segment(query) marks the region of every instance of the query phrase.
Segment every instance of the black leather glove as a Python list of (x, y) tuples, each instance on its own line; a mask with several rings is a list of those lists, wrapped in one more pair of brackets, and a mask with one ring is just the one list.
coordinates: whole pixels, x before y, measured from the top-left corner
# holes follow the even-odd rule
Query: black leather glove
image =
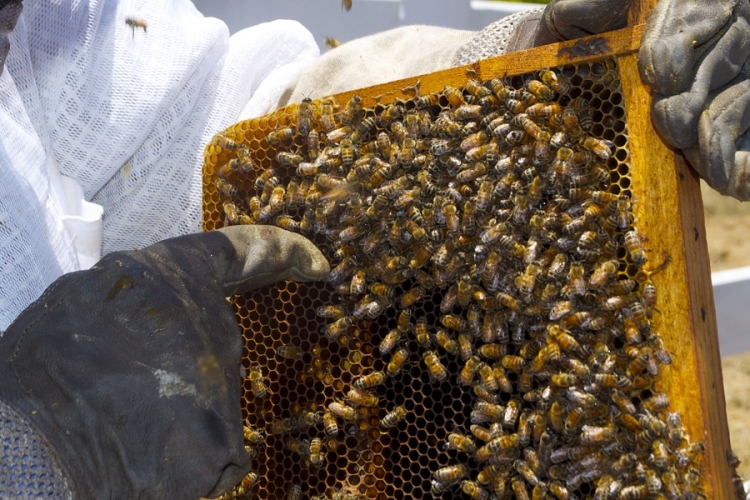
[(747, 133), (750, 123), (750, 69), (747, 65), (750, 52), (750, 3), (746, 0), (661, 0), (650, 17), (639, 55), (641, 75), (655, 92), (651, 117), (660, 134), (673, 146), (683, 149), (690, 162), (708, 184), (720, 192), (745, 201), (750, 199), (750, 137)]
[(110, 253), (90, 270), (67, 274), (51, 285), (37, 301), (26, 309), (0, 338), (0, 399), (23, 416), (48, 442), (72, 489), (74, 498), (193, 498), (218, 495), (236, 484), (250, 470), (251, 462), (244, 448), (240, 407), (242, 338), (235, 317), (226, 297), (285, 279), (304, 281), (324, 279), (330, 269), (325, 259), (310, 241), (299, 235), (270, 226), (236, 226), (217, 231), (174, 238), (138, 251)]

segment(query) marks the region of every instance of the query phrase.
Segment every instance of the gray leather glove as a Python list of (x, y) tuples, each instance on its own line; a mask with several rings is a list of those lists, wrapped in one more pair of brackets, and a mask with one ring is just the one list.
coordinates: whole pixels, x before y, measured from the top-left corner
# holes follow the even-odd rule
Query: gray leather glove
[(233, 311), (225, 297), (285, 279), (304, 281), (324, 279), (330, 269), (326, 260), (310, 241), (299, 235), (270, 226), (235, 226), (217, 231), (174, 238), (137, 251), (110, 253), (91, 269), (62, 276), (16, 319), (0, 340), (0, 399), (24, 417), (49, 444), (76, 498), (191, 498), (217, 496), (239, 482), (252, 465), (244, 448), (240, 404), (242, 339)]
[(625, 27), (627, 23), (627, 16), (632, 0), (551, 0), (544, 10), (528, 17), (518, 25), (510, 39), (505, 52), (517, 51), (551, 43), (578, 38), (594, 34), (606, 32)]
[(750, 123), (750, 69), (747, 65), (750, 52), (750, 3), (746, 0), (661, 0), (650, 17), (639, 55), (640, 74), (655, 92), (652, 108), (652, 118), (658, 131), (673, 146), (683, 149), (690, 162), (708, 184), (720, 192), (744, 201), (750, 200), (750, 137), (747, 133)]
[(16, 23), (22, 12), (22, 5), (21, 0), (0, 0), (0, 74), (2, 74), (5, 60), (9, 51), (10, 45), (8, 38), (15, 27)]

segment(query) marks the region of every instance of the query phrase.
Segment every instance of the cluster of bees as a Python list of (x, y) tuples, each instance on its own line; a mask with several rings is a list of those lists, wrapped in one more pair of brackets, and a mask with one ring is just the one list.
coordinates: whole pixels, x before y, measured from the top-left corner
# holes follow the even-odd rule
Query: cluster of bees
[[(669, 499), (703, 499), (700, 468), (703, 444), (690, 442), (677, 413), (669, 412), (669, 398), (653, 388), (661, 366), (672, 360), (651, 325), (658, 295), (650, 277), (669, 262), (650, 263), (634, 221), (631, 196), (613, 183), (609, 162), (615, 145), (591, 135), (594, 111), (584, 97), (570, 98), (568, 81), (550, 69), (519, 79), (469, 80), (464, 86), (368, 109), (357, 94), (341, 106), (332, 99), (301, 102), (292, 125), (275, 128), (265, 139), (276, 152), (273, 168), (260, 169), (250, 148), (218, 135), (213, 144), (236, 156), (218, 168), (214, 187), (224, 196), (225, 224), (274, 224), (319, 240), (333, 262), (327, 283), (342, 299), (316, 309), (328, 322), (322, 331), (331, 343), (343, 341), (353, 329), (386, 313), (397, 320), (376, 345), (384, 367), (354, 379), (349, 390), (323, 410), (271, 422), (271, 434), (288, 437), (285, 446), (317, 468), (325, 461), (324, 440), (291, 438), (296, 431), (320, 429), (331, 439), (367, 408), (392, 405), (378, 397), (376, 390), (417, 358), (435, 383), (449, 382), (474, 395), (467, 428), (450, 431), (443, 448), (456, 451), (457, 463), (433, 470), (430, 493), (435, 496), (459, 490), (470, 499)], [(388, 408), (379, 425), (383, 431), (394, 428), (408, 415), (405, 407)], [(301, 359), (303, 353), (296, 346), (284, 346), (276, 352), (285, 359)], [(263, 441), (262, 432), (246, 428), (249, 453)], [(254, 179), (246, 199), (235, 184), (242, 176)], [(433, 318), (414, 313), (424, 301), (432, 301)], [(344, 489), (332, 495), (339, 500), (361, 497)], [(300, 498), (301, 486), (291, 485), (288, 498)], [(458, 362), (460, 369), (453, 373), (446, 366)]]

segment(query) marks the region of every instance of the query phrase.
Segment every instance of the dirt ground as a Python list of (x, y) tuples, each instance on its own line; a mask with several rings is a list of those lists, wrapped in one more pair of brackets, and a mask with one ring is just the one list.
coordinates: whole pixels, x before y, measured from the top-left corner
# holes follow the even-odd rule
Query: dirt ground
[[(707, 239), (712, 272), (739, 267), (750, 266), (750, 203), (742, 203), (730, 198), (722, 196), (704, 185), (702, 189), (706, 220)], [(733, 449), (742, 461), (738, 472), (746, 479), (750, 479), (750, 396), (750, 352), (722, 358), (723, 375), (730, 434)]]

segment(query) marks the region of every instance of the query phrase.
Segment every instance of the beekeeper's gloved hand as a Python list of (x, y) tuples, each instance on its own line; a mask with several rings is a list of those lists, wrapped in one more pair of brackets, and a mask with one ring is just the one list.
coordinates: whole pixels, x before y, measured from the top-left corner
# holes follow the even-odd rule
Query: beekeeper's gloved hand
[(530, 48), (551, 43), (574, 39), (623, 28), (627, 25), (627, 15), (633, 0), (551, 0), (549, 4), (542, 10), (526, 16), (518, 25), (510, 37), (505, 50), (506, 53)]
[(746, 0), (716, 0), (709, 2), (697, 0), (660, 0), (650, 18), (639, 55), (639, 63), (642, 77), (655, 92), (651, 116), (658, 131), (672, 145), (683, 150), (693, 166), (710, 186), (722, 193), (744, 201), (750, 200), (750, 110), (750, 69), (747, 64), (750, 53), (750, 3)]
[[(17, 318), (0, 340), (0, 441), (6, 445), (0, 476), (0, 487), (27, 482), (25, 493), (50, 492), (46, 489), (34, 489), (37, 482), (56, 483), (63, 498), (66, 481), (73, 498), (189, 498), (216, 496), (236, 484), (252, 466), (244, 447), (240, 406), (242, 337), (226, 297), (285, 279), (303, 281), (324, 279), (330, 267), (321, 253), (305, 237), (270, 226), (235, 226), (207, 233), (181, 236), (135, 251), (110, 253), (90, 270), (63, 275)], [(43, 467), (32, 467), (46, 453), (47, 471), (61, 469), (63, 474), (41, 474)], [(1, 497), (17, 495), (11, 487)]]

